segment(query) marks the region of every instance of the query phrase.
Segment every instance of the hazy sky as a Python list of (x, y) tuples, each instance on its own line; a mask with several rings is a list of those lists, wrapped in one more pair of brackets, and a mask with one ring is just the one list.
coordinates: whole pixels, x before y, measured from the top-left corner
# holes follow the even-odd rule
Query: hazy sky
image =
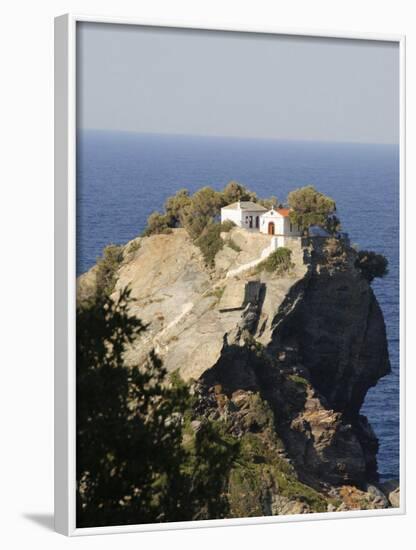
[(78, 23), (78, 127), (149, 132), (307, 140), (397, 143), (399, 138), (399, 46), (395, 43), (292, 37), (284, 36), (152, 28), (124, 25)]

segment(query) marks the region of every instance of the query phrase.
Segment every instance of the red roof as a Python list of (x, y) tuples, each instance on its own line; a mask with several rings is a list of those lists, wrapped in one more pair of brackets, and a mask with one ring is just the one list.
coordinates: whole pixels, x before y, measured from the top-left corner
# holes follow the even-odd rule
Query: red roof
[(288, 217), (290, 212), (290, 209), (288, 208), (278, 208), (277, 211), (280, 215), (284, 217)]

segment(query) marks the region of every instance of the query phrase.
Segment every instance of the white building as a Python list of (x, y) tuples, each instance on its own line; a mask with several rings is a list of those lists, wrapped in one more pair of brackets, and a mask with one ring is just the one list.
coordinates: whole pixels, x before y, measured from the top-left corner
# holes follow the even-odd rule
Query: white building
[(248, 229), (259, 230), (261, 222), (261, 215), (268, 211), (267, 209), (259, 204), (249, 201), (239, 201), (221, 208), (221, 222), (228, 220), (230, 220), (240, 227)]
[(238, 201), (222, 208), (221, 211), (221, 223), (229, 219), (239, 227), (260, 232), (269, 235), (273, 237), (272, 242), (275, 248), (286, 246), (290, 238), (295, 237), (301, 237), (301, 232), (296, 224), (292, 223), (289, 216), (291, 210), (287, 208), (273, 208), (269, 210), (259, 204), (249, 201)]
[(291, 210), (287, 208), (274, 208), (264, 213), (261, 217), (260, 232), (271, 235), (292, 236), (300, 236), (301, 233), (297, 225), (292, 223), (289, 216)]

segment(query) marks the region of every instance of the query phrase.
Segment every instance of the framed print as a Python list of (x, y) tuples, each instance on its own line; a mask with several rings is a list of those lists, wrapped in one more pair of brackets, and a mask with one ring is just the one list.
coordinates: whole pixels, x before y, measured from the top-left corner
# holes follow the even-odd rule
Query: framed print
[(55, 530), (70, 535), (399, 514), (404, 512), (404, 304), (403, 255), (404, 153), (404, 37), (396, 36), (333, 35), (264, 28), (197, 28), (154, 22), (64, 15), (55, 20), (55, 319)]

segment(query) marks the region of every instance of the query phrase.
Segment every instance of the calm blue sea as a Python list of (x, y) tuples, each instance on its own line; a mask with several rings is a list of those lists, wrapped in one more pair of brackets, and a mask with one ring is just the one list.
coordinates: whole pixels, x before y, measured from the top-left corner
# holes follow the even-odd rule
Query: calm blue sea
[(170, 136), (94, 131), (83, 131), (78, 134), (77, 155), (77, 270), (81, 274), (93, 265), (104, 247), (110, 243), (123, 243), (137, 236), (144, 228), (147, 216), (154, 210), (161, 209), (164, 199), (184, 186), (192, 192), (207, 184), (219, 190), (231, 179), (237, 180), (262, 196), (275, 195), (283, 202), (292, 188), (312, 184), (335, 199), (344, 230), (349, 232), (352, 241), (361, 247), (383, 253), (389, 260), (390, 271), (386, 279), (374, 281), (373, 286), (382, 308), (387, 326), (390, 356), (393, 372), (368, 393), (362, 412), (368, 416), (380, 440), (379, 467), (383, 479), (398, 478), (399, 474), (399, 147), (391, 145), (339, 144), (258, 140), (208, 137)]

